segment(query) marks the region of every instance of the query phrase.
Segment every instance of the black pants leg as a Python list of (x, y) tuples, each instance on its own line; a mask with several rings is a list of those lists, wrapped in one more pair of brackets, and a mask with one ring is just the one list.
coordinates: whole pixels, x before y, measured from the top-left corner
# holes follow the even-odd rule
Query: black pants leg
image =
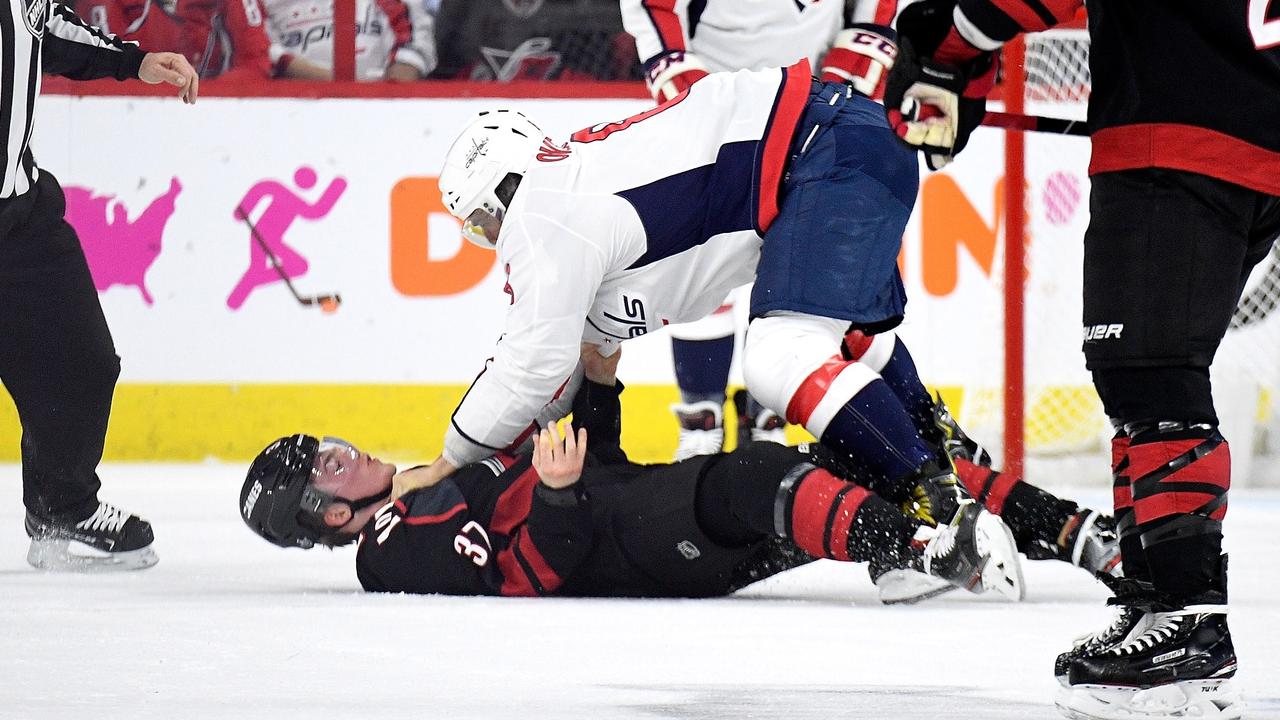
[(79, 519), (93, 512), (100, 483), (95, 471), (102, 454), (113, 393), (121, 366), (76, 231), (64, 221), (65, 199), (61, 188), (51, 174), (43, 171), (35, 187), (24, 196), (0, 201), (0, 339), (0, 379), (16, 404), (23, 431), (22, 446), (24, 505), (34, 513)]

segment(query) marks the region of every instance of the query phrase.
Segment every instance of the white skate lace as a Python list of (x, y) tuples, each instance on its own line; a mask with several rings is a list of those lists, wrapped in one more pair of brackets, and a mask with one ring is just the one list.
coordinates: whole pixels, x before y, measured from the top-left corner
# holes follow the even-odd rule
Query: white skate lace
[(679, 433), (679, 443), (674, 458), (678, 462), (697, 456), (715, 454), (722, 450), (724, 442), (724, 431), (722, 427), (715, 430), (688, 430), (682, 428)]
[(957, 536), (957, 530), (954, 526), (936, 527), (936, 532), (925, 547), (924, 554), (927, 561), (926, 566), (931, 566), (933, 560), (949, 555), (956, 546)]
[(100, 502), (94, 514), (85, 520), (77, 523), (76, 527), (84, 530), (114, 533), (118, 533), (130, 516), (123, 511), (105, 502)]
[(1172, 638), (1187, 617), (1185, 612), (1156, 613), (1151, 625), (1142, 632), (1109, 650), (1109, 654), (1128, 655), (1139, 653), (1152, 648)]

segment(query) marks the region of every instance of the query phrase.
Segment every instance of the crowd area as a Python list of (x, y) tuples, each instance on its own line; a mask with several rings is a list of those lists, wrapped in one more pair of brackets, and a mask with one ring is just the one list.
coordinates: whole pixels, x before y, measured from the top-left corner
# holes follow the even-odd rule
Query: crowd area
[[(642, 78), (635, 42), (624, 30), (618, 0), (356, 0), (356, 79), (366, 81), (410, 82), (433, 79), (494, 80), (621, 80)], [(333, 0), (75, 0), (74, 9), (81, 18), (147, 50), (182, 53), (203, 78), (271, 81), (284, 79), (331, 80), (334, 50)]]

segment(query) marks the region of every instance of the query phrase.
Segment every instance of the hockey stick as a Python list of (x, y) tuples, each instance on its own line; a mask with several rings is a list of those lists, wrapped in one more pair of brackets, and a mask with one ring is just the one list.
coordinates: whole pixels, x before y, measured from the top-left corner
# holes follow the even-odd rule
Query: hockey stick
[(256, 227), (249, 219), (242, 207), (237, 206), (235, 213), (249, 228), (252, 236), (268, 259), (272, 267), (283, 281), (291, 294), (298, 303), (304, 306), (319, 306), (323, 312), (328, 313), (336, 312), (341, 303), (341, 296), (336, 293), (311, 296), (300, 296), (290, 279), (283, 269), (278, 259), (261, 236)]
[(1076, 136), (1088, 136), (1089, 132), (1084, 121), (1071, 120), (1041, 116), (1012, 114), (1000, 112), (987, 111), (981, 124), (985, 126), (1022, 131), (1040, 132)]

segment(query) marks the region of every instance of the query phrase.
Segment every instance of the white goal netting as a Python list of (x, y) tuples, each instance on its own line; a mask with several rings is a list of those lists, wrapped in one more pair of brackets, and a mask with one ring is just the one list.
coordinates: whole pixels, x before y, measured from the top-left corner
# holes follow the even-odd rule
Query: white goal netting
[[(1025, 474), (1035, 482), (1106, 482), (1111, 429), (1095, 393), (1080, 350), (1082, 239), (1088, 223), (1088, 162), (1090, 150), (1088, 139), (1028, 132), (1025, 147), (1026, 228), (1025, 357)], [(1280, 379), (1280, 250), (1278, 246), (1253, 274), (1213, 366), (1214, 394), (1223, 432), (1232, 444), (1233, 480), (1240, 484), (1280, 484)], [(1084, 119), (1089, 90), (1088, 37), (1083, 30), (1053, 30), (1031, 36), (1026, 40), (1025, 104), (1027, 114)], [(959, 420), (976, 436), (998, 447), (1004, 426), (1003, 377), (993, 377), (966, 389)]]

